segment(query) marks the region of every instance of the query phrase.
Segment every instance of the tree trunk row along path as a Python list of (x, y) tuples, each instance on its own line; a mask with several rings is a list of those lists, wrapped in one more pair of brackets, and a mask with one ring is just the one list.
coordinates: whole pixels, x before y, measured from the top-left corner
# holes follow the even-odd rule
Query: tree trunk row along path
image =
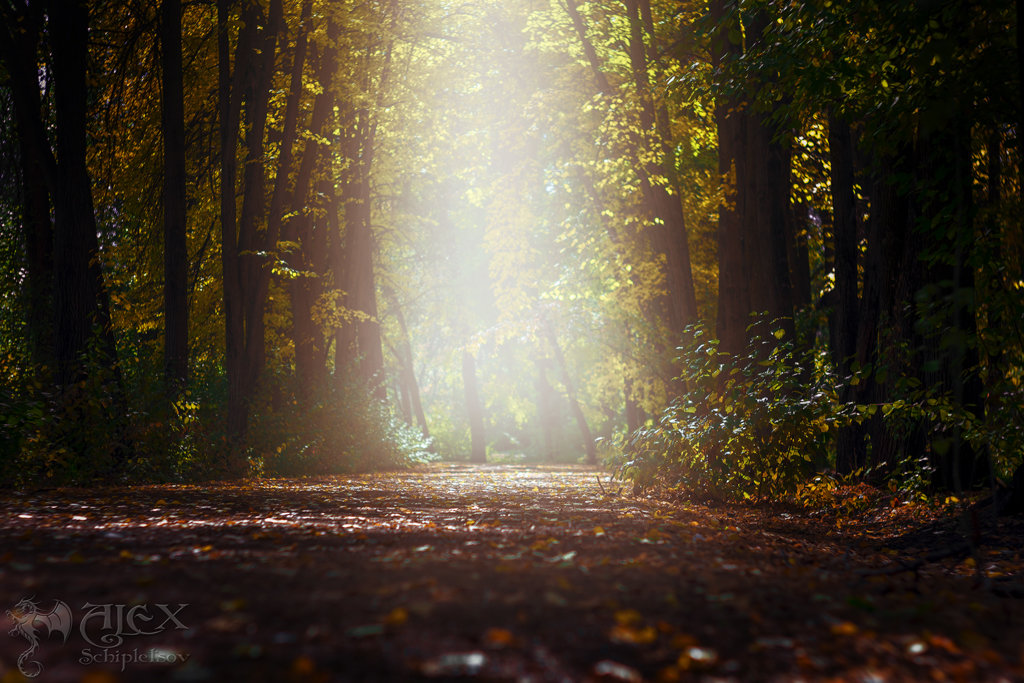
[(1021, 571), (1021, 520), (986, 521), (979, 549), (957, 554), (955, 522), (880, 505), (862, 516), (660, 502), (628, 496), (603, 473), (586, 468), (437, 465), (415, 471), (307, 480), (4, 493), (0, 518), (1, 682), (24, 680), (23, 670), (39, 681), (375, 681), (475, 679), (524, 681), (825, 680), (1021, 680), (1024, 676), (1024, 601), (1015, 597), (1009, 577)]

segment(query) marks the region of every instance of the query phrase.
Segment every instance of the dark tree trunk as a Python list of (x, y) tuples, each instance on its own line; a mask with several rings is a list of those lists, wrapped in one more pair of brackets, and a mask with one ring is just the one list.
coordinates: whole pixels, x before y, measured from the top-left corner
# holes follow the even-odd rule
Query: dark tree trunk
[[(220, 145), (219, 152), (222, 279), (225, 328), (225, 366), (228, 383), (228, 403), (227, 430), (232, 439), (238, 439), (245, 434), (248, 418), (248, 398), (245, 392), (243, 380), (244, 320), (242, 308), (243, 293), (239, 268), (237, 233), (237, 152), (241, 90), (238, 83), (241, 64), (236, 60), (234, 74), (231, 69), (230, 46), (231, 0), (217, 0), (218, 60), (218, 112)], [(243, 25), (238, 38), (237, 56), (248, 58), (250, 51), (248, 47), (254, 26), (251, 22)]]
[[(719, 207), (718, 239), (719, 292), (716, 331), (723, 351), (732, 354), (741, 352), (746, 342), (746, 330), (750, 308), (749, 291), (745, 284), (744, 263), (745, 243), (741, 220), (745, 195), (739, 191), (737, 180), (739, 156), (744, 145), (745, 113), (741, 112), (736, 94), (725, 91), (716, 100), (715, 116), (719, 145), (719, 173), (728, 181), (723, 204)], [(741, 46), (729, 37), (740, 35), (735, 13), (727, 14), (725, 0), (712, 0), (711, 9), (717, 28), (712, 38), (711, 48), (712, 62), (717, 73), (722, 74), (741, 53)]]
[[(831, 354), (839, 375), (843, 380), (850, 377), (857, 346), (858, 321), (857, 316), (859, 304), (858, 294), (856, 198), (854, 192), (854, 172), (852, 135), (848, 124), (833, 114), (829, 118), (829, 141), (831, 156), (831, 173), (833, 208), (833, 264), (835, 279), (831, 326)], [(847, 474), (863, 466), (865, 458), (863, 432), (858, 424), (839, 428), (837, 436), (836, 468), (840, 473)], [(853, 384), (844, 381), (840, 399), (846, 401), (856, 400), (856, 392)]]
[[(337, 224), (330, 237), (330, 264), (336, 291), (339, 296), (338, 304), (344, 307), (347, 313), (353, 310), (354, 302), (353, 295), (349, 288), (350, 251), (352, 243), (348, 233), (352, 210), (356, 201), (356, 190), (358, 178), (358, 164), (350, 162), (340, 174), (338, 195), (334, 199), (331, 216), (336, 217)], [(353, 321), (344, 318), (335, 331), (334, 354), (335, 377), (339, 381), (357, 368), (356, 361), (358, 356), (356, 327)], [(338, 127), (341, 132), (340, 151), (342, 157), (349, 160), (357, 159), (359, 152), (359, 139), (356, 128), (356, 114), (351, 108), (350, 103), (338, 101), (340, 123)]]
[(184, 120), (182, 48), (182, 11), (181, 0), (162, 0), (160, 30), (162, 76), (162, 125), (164, 156), (164, 250), (165, 380), (169, 394), (174, 397), (185, 387), (188, 376), (188, 269), (186, 203), (185, 137)]
[[(885, 380), (875, 372), (868, 376), (866, 383), (857, 387), (857, 399), (874, 404), (893, 400), (894, 381), (899, 375), (917, 376), (918, 372), (911, 350), (917, 343), (912, 302), (920, 284), (919, 241), (912, 236), (914, 213), (906, 187), (901, 186), (901, 178), (911, 174), (913, 153), (909, 146), (901, 146), (896, 152), (878, 157), (870, 186), (871, 212), (868, 224), (867, 253), (864, 262), (864, 285), (858, 315), (858, 325), (855, 357), (858, 363), (887, 369)], [(871, 441), (872, 449), (868, 465), (877, 466), (887, 462), (892, 467), (903, 455), (920, 455), (922, 430), (912, 427), (898, 432), (877, 414), (863, 426)]]
[(43, 19), (43, 9), (40, 3), (30, 3), (16, 15), (8, 8), (0, 8), (0, 58), (7, 72), (7, 84), (11, 91), (18, 142), (25, 249), (28, 310), (26, 319), (32, 359), (40, 367), (47, 366), (52, 370), (55, 360), (53, 280), (53, 226), (50, 218), (51, 194), (55, 185), (56, 165), (45, 131), (42, 113), (37, 64), (39, 43)]
[(252, 56), (248, 61), (249, 72), (245, 81), (245, 140), (246, 156), (243, 175), (243, 196), (238, 228), (238, 249), (243, 301), (244, 332), (243, 371), (242, 383), (247, 405), (255, 397), (266, 362), (265, 313), (270, 277), (269, 265), (264, 255), (271, 246), (264, 223), (267, 219), (266, 133), (278, 40), (282, 25), (282, 0), (271, 0), (268, 16), (264, 17), (255, 11), (248, 15), (246, 22), (252, 21), (261, 26)]
[(348, 259), (346, 271), (349, 308), (360, 313), (360, 318), (355, 324), (355, 340), (359, 355), (359, 366), (360, 376), (378, 399), (383, 399), (383, 359), (376, 296), (376, 285), (374, 273), (374, 241), (370, 220), (370, 178), (362, 177), (358, 185), (356, 205), (349, 207), (347, 224), (346, 249)]
[(801, 310), (810, 306), (812, 302), (811, 289), (810, 254), (807, 238), (806, 223), (806, 206), (800, 205), (787, 212), (786, 228), (787, 254), (790, 267), (790, 278), (794, 309)]
[[(762, 127), (764, 144), (762, 158), (766, 162), (760, 180), (766, 185), (759, 195), (759, 211), (767, 223), (762, 234), (767, 243), (763, 253), (769, 260), (767, 291), (772, 294), (765, 308), (786, 334), (786, 338), (792, 340), (795, 334), (793, 292), (791, 286), (791, 267), (788, 256), (791, 185), (791, 159), (792, 137), (775, 130), (767, 115), (760, 115), (758, 123)], [(752, 259), (765, 258), (756, 254), (751, 254)]]
[[(1004, 233), (997, 213), (1002, 202), (1001, 190), (1003, 170), (1001, 157), (1002, 141), (999, 128), (994, 126), (985, 145), (988, 159), (987, 172), (986, 203), (988, 220), (982, 232), (987, 243), (986, 257), (993, 263), (1002, 263), (1005, 257), (1003, 250)], [(991, 418), (999, 408), (1001, 391), (1007, 376), (1008, 366), (1005, 347), (997, 335), (995, 339), (980, 340), (986, 368), (985, 409), (987, 417)], [(1004, 277), (1002, 271), (983, 269), (987, 279), (980, 283), (979, 295), (985, 307), (986, 329), (1000, 331), (1006, 323), (1005, 314)]]
[(88, 61), (88, 11), (85, 2), (60, 3), (49, 10), (51, 47), (56, 85), (57, 167), (54, 201), (55, 228), (54, 237), (54, 289), (56, 309), (55, 327), (57, 368), (56, 377), (61, 386), (67, 387), (82, 378), (86, 372), (83, 360), (91, 337), (98, 333), (104, 362), (116, 368), (116, 354), (106, 293), (100, 268), (97, 229), (91, 194), (91, 183), (86, 164), (88, 87), (86, 70)]
[(33, 361), (40, 366), (52, 365), (54, 358), (53, 312), (53, 228), (50, 218), (50, 198), (40, 158), (40, 152), (24, 135), (19, 134), (19, 151), (21, 171), (24, 229), (25, 233), (28, 306), (27, 321)]
[(483, 407), (480, 399), (474, 357), (467, 349), (462, 355), (462, 370), (467, 411), (470, 426), (471, 446), (470, 461), (474, 463), (486, 463), (486, 454)]
[[(283, 11), (281, 0), (271, 0), (267, 17), (262, 16), (258, 4), (245, 4), (232, 71), (229, 59), (229, 0), (218, 0), (218, 50), (219, 64), (218, 93), (221, 133), (221, 197), (222, 253), (226, 331), (225, 360), (228, 378), (228, 432), (235, 441), (244, 435), (248, 424), (249, 408), (265, 363), (264, 312), (270, 273), (260, 253), (268, 248), (266, 231), (259, 229), (265, 217), (265, 135), (273, 70)], [(240, 114), (245, 103), (245, 159), (241, 213), (236, 212), (237, 148)]]
[[(285, 255), (289, 263), (295, 270), (310, 271), (318, 275), (326, 274), (331, 260), (328, 250), (328, 236), (340, 237), (338, 204), (333, 181), (329, 176), (329, 164), (322, 145), (316, 139), (327, 136), (326, 126), (334, 105), (334, 97), (329, 86), (337, 67), (337, 43), (339, 31), (336, 22), (328, 21), (326, 33), (330, 42), (317, 61), (317, 71), (322, 90), (315, 97), (309, 127), (315, 138), (306, 142), (289, 203), (291, 218), (285, 221), (282, 230), (282, 240), (289, 242), (299, 241), (302, 249)], [(292, 311), (292, 337), (295, 350), (295, 370), (298, 387), (316, 386), (325, 380), (327, 346), (323, 332), (314, 322), (312, 312), (313, 305), (323, 290), (322, 277), (303, 277), (290, 280), (288, 286)], [(311, 192), (314, 170), (320, 170), (320, 179), (315, 199)], [(314, 221), (313, 208), (320, 208), (320, 216)]]
[[(290, 197), (293, 211), (298, 210), (295, 206), (295, 194), (303, 190), (308, 191), (308, 179), (297, 178), (294, 189), (288, 192), (294, 169), (294, 147), (296, 143), (302, 91), (302, 78), (306, 61), (308, 34), (311, 29), (312, 0), (304, 0), (300, 11), (285, 107), (284, 123), (281, 132), (275, 180), (267, 215), (267, 225), (264, 243), (268, 249), (277, 252), (279, 240), (293, 238), (284, 228), (286, 206)], [(283, 285), (290, 291), (292, 307), (292, 328), (295, 352), (296, 393), (304, 399), (316, 385), (313, 356), (310, 348), (316, 341), (310, 330), (312, 326), (311, 311), (312, 302), (308, 296), (307, 277), (289, 277)], [(288, 248), (279, 258), (286, 260), (293, 269), (300, 272), (305, 269), (301, 255)], [(265, 268), (260, 271), (257, 297), (266, 298), (269, 287), (269, 278)], [(306, 187), (298, 187), (304, 181)]]
[[(922, 234), (916, 236), (927, 246), (923, 255), (928, 261), (925, 286), (917, 299), (924, 305), (918, 312), (919, 324), (924, 330), (923, 374), (928, 385), (941, 387), (948, 391), (955, 403), (977, 419), (982, 415), (982, 385), (978, 370), (975, 309), (975, 274), (970, 256), (974, 248), (972, 161), (969, 124), (963, 117), (957, 117), (943, 130), (927, 131), (920, 138), (921, 182), (924, 190)], [(937, 484), (944, 489), (959, 491), (987, 483), (989, 476), (986, 454), (977, 452), (965, 439), (959, 426), (935, 426), (931, 431), (931, 448)]]
[[(1014, 123), (1016, 127), (1016, 143), (1018, 155), (1018, 159), (1024, 159), (1024, 134), (1020, 134), (1024, 129), (1024, 0), (1015, 0), (1015, 25), (1017, 56), (1017, 73), (1018, 77), (1017, 88), (1017, 119)], [(1018, 190), (1021, 200), (1024, 201), (1024, 163), (1018, 162)]]
[[(749, 306), (748, 312), (767, 313), (770, 321), (777, 321), (789, 338), (793, 337), (793, 300), (787, 251), (787, 214), (789, 210), (791, 189), (790, 176), (791, 136), (778, 129), (768, 114), (758, 111), (754, 102), (750, 101), (744, 107), (745, 136), (736, 156), (737, 162), (736, 172), (738, 192), (744, 195), (740, 202), (741, 212), (741, 229), (744, 234), (744, 269), (741, 274), (729, 273), (730, 277), (742, 277), (748, 289)], [(745, 33), (750, 49), (757, 49), (770, 20), (764, 10), (754, 10), (745, 16)], [(755, 83), (753, 87), (763, 87), (766, 83)]]
[[(765, 115), (752, 110), (753, 103), (742, 101), (740, 93), (725, 92), (715, 109), (719, 135), (719, 170), (732, 184), (719, 213), (719, 306), (717, 330), (722, 350), (735, 355), (746, 345), (750, 312), (767, 313), (770, 320), (777, 320), (791, 339), (793, 334), (793, 297), (789, 259), (790, 243), (790, 142), (788, 136), (776, 140), (778, 132)], [(712, 39), (712, 60), (721, 77), (742, 54), (742, 46), (733, 40), (739, 33), (738, 13), (727, 10), (725, 3), (717, 0), (711, 6), (719, 27)], [(764, 14), (756, 11), (746, 27), (747, 38), (754, 44), (760, 41), (765, 22)]]
[[(337, 336), (337, 358), (345, 362), (335, 365), (342, 367), (357, 359), (359, 375), (372, 390), (374, 396), (383, 401), (386, 397), (383, 374), (383, 356), (376, 298), (376, 280), (374, 270), (375, 239), (371, 223), (372, 211), (371, 176), (375, 151), (377, 125), (372, 108), (364, 105), (352, 114), (348, 158), (353, 160), (353, 169), (346, 184), (345, 235), (343, 258), (343, 271), (336, 281), (343, 282), (347, 297), (345, 304), (350, 311), (356, 312), (358, 319), (342, 327)], [(383, 62), (376, 100), (378, 110), (390, 73), (391, 49), (389, 45)], [(362, 90), (369, 97), (372, 86), (368, 68), (363, 77)], [(365, 60), (368, 65), (370, 58), (368, 51)]]

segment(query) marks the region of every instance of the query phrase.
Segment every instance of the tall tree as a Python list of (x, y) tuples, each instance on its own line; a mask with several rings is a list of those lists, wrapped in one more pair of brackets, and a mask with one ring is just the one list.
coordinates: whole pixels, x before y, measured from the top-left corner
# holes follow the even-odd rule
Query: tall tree
[[(667, 328), (669, 336), (668, 344), (673, 348), (684, 327), (696, 320), (698, 314), (694, 287), (688, 235), (682, 201), (682, 189), (677, 173), (668, 108), (664, 101), (655, 97), (650, 75), (658, 50), (655, 40), (653, 18), (648, 0), (623, 0), (629, 30), (623, 45), (630, 63), (632, 81), (627, 85), (637, 104), (637, 112), (623, 112), (637, 119), (626, 127), (630, 144), (627, 151), (642, 190), (649, 233), (645, 233), (657, 253), (664, 256), (665, 293), (657, 313)], [(598, 88), (607, 102), (612, 103), (616, 87), (605, 71), (578, 3), (570, 0), (565, 6)]]
[[(835, 280), (832, 321), (830, 332), (833, 360), (839, 374), (844, 379), (850, 377), (857, 347), (859, 295), (856, 202), (854, 183), (853, 139), (849, 124), (833, 113), (829, 119), (829, 146), (831, 153), (831, 171), (834, 245), (833, 250)], [(838, 433), (836, 462), (838, 471), (848, 473), (866, 465), (861, 425), (849, 425), (841, 428)], [(843, 400), (853, 400), (855, 396), (855, 385), (849, 381), (843, 381)]]
[(712, 39), (712, 52), (723, 96), (716, 104), (716, 117), (719, 127), (720, 171), (728, 182), (727, 204), (720, 209), (719, 240), (719, 306), (718, 335), (723, 341), (723, 350), (736, 354), (745, 344), (749, 314), (766, 312), (770, 320), (777, 320), (792, 338), (793, 329), (793, 298), (789, 258), (791, 235), (790, 218), (790, 139), (758, 101), (760, 94), (771, 87), (770, 79), (759, 73), (748, 74), (738, 70), (745, 65), (741, 58), (763, 49), (770, 24), (766, 10), (755, 8), (742, 12), (724, 2), (714, 2), (711, 9), (719, 25)]
[(57, 164), (54, 200), (54, 291), (56, 307), (55, 329), (57, 366), (56, 375), (60, 386), (69, 387), (86, 373), (84, 358), (91, 339), (98, 333), (105, 362), (115, 368), (117, 359), (107, 295), (100, 266), (96, 218), (92, 202), (91, 183), (87, 163), (89, 99), (87, 71), (88, 60), (89, 10), (84, 0), (53, 4), (48, 7), (50, 45), (55, 79), (56, 139)]
[[(266, 132), (279, 34), (282, 30), (283, 12), (282, 0), (271, 0), (265, 16), (261, 4), (246, 2), (241, 11), (242, 24), (236, 43), (233, 63), (230, 56), (230, 2), (218, 0), (218, 45), (219, 65), (218, 88), (221, 134), (221, 217), (226, 351), (225, 356), (228, 379), (228, 431), (237, 438), (246, 432), (250, 406), (265, 364), (265, 305), (270, 274), (265, 258), (267, 251), (267, 233), (262, 224), (266, 219)], [(237, 153), (241, 115), (243, 111), (245, 160), (242, 177), (242, 201), (240, 210), (236, 209)]]
[(161, 104), (161, 123), (164, 153), (164, 300), (165, 334), (164, 348), (165, 380), (170, 394), (174, 395), (185, 386), (188, 376), (188, 264), (186, 208), (186, 162), (182, 49), (182, 11), (181, 0), (162, 0), (160, 20), (161, 72), (162, 93)]
[(7, 82), (12, 94), (18, 144), (28, 300), (27, 320), (33, 360), (40, 365), (52, 365), (55, 359), (53, 281), (53, 227), (50, 215), (52, 194), (56, 183), (56, 164), (45, 129), (40, 92), (40, 75), (37, 64), (44, 19), (44, 6), (42, 2), (29, 2), (16, 10), (5, 3), (1, 8), (0, 57), (7, 73)]

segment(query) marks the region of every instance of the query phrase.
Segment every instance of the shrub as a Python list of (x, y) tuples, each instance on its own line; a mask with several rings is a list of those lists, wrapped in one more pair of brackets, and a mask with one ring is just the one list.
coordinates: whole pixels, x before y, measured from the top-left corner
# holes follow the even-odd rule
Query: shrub
[(827, 457), (827, 433), (848, 418), (849, 410), (838, 405), (834, 378), (820, 354), (810, 350), (797, 350), (781, 331), (763, 323), (755, 323), (753, 338), (745, 353), (733, 356), (722, 352), (701, 324), (687, 328), (678, 360), (681, 372), (677, 380), (684, 388), (682, 395), (671, 403), (652, 424), (636, 431), (628, 439), (616, 471), (642, 489), (659, 485), (708, 497), (750, 499), (773, 498), (792, 493)]

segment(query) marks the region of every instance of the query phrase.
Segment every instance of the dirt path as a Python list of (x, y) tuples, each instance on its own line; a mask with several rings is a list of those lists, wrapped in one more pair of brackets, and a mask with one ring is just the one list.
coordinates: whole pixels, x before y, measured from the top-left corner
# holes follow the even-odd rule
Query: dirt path
[[(886, 526), (831, 535), (832, 522), (741, 508), (675, 507), (616, 495), (593, 471), (579, 468), (537, 468), (437, 466), (422, 471), (310, 481), (264, 481), (255, 484), (65, 490), (2, 496), (0, 522), (0, 610), (11, 609), (0, 625), (0, 682), (22, 681), (16, 663), (34, 633), (41, 643), (21, 664), (40, 681), (385, 681), (476, 677), (486, 680), (993, 680), (1024, 680), (1024, 602), (972, 586), (970, 562), (957, 557), (900, 574), (874, 575), (918, 549), (886, 536)], [(987, 548), (994, 567), (1021, 562), (1020, 549), (1007, 542)], [(16, 617), (31, 631), (9, 635)], [(28, 605), (14, 606), (25, 597), (36, 602), (36, 618)]]

